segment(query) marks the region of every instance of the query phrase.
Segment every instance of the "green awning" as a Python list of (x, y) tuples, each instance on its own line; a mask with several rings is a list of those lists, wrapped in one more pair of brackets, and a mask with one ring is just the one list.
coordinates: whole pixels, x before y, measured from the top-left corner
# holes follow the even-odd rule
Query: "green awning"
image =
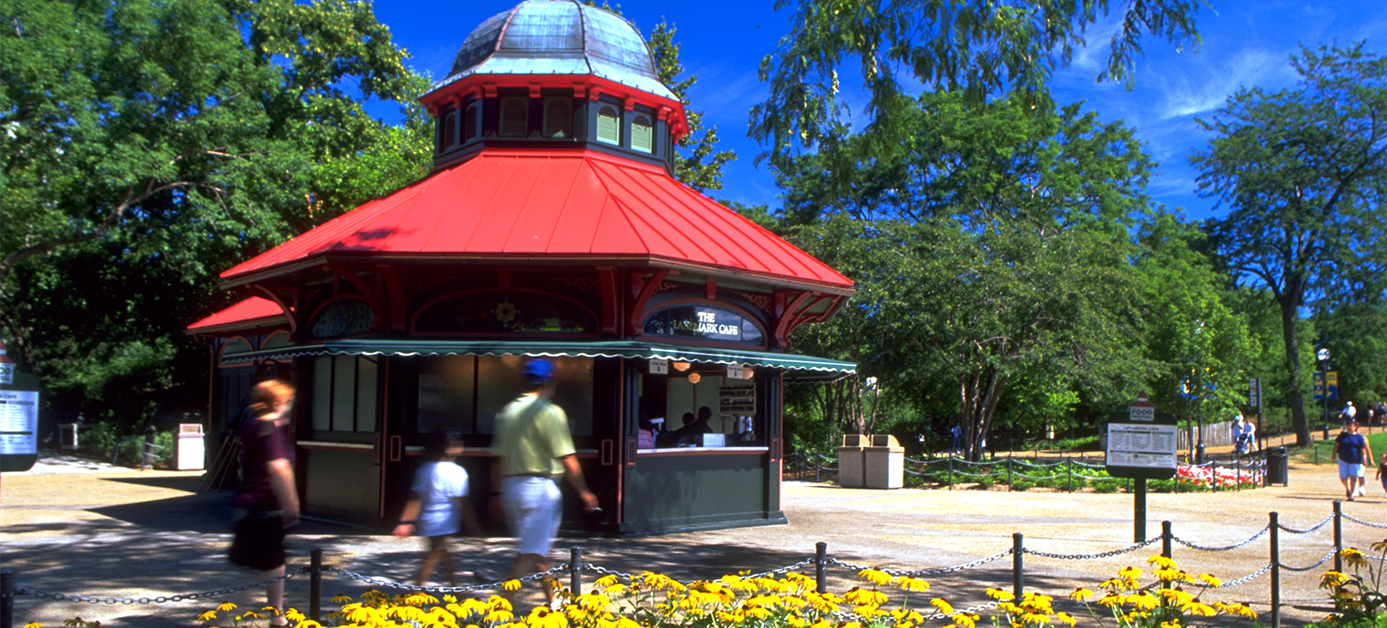
[(427, 356), (468, 355), (652, 359), (717, 364), (741, 364), (753, 367), (783, 369), (794, 379), (833, 379), (856, 372), (856, 363), (786, 353), (683, 346), (632, 341), (523, 341), (501, 340), (381, 339), (346, 339), (303, 345), (289, 346), (224, 355), (220, 362), (225, 365), (308, 356), (349, 355)]

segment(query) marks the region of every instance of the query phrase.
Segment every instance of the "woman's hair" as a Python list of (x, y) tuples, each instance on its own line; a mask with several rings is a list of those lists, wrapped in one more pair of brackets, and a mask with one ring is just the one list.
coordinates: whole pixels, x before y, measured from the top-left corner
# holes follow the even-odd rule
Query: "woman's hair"
[(258, 383), (252, 389), (249, 396), (250, 400), (249, 409), (252, 415), (257, 418), (270, 414), (282, 402), (290, 400), (294, 397), (294, 389), (287, 383), (278, 379), (273, 379)]

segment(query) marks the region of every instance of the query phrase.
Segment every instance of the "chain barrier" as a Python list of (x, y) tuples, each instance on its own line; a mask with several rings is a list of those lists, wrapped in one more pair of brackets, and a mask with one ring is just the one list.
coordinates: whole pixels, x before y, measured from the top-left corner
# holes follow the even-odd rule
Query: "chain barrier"
[(1023, 547), (1024, 553), (1046, 558), (1062, 560), (1093, 560), (1113, 557), (1147, 547), (1161, 540), (1160, 535), (1124, 548), (1099, 553), (1087, 554), (1057, 554), (1038, 551)]
[(1261, 537), (1270, 530), (1270, 523), (1268, 525), (1244, 541), (1229, 546), (1215, 547), (1201, 546), (1184, 540), (1176, 536), (1172, 536), (1172, 540), (1186, 547), (1202, 551), (1215, 552), (1228, 551), (1242, 547)]
[[(445, 586), (432, 587), (398, 582), (374, 576), (367, 576), (344, 569), (338, 568), (331, 569), (341, 573), (350, 579), (374, 586), (412, 591), (435, 593), (463, 593), (495, 589), (504, 587), (504, 582), (500, 582), (463, 586)], [(568, 563), (564, 563), (545, 571), (515, 579), (520, 582), (526, 582), (540, 580), (553, 575), (567, 573), (569, 569)]]
[(829, 556), (825, 562), (829, 565), (838, 565), (853, 571), (860, 571), (866, 569), (874, 569), (893, 576), (917, 577), (942, 574), (965, 570), (991, 562), (1012, 554), (1013, 550), (1009, 549), (997, 554), (970, 562), (949, 567), (915, 570), (901, 570), (883, 569), (847, 562)]
[(615, 576), (619, 579), (629, 582), (635, 580), (635, 575), (606, 568), (584, 561), (582, 565), (583, 569), (589, 571), (605, 576), (610, 575)]
[(1277, 524), (1279, 529), (1286, 532), (1294, 534), (1304, 534), (1316, 531), (1322, 528), (1333, 520), (1333, 516), (1332, 514), (1318, 524), (1308, 529), (1301, 530), (1288, 527), (1279, 523)]
[(1382, 529), (1387, 528), (1387, 525), (1368, 522), (1358, 519), (1343, 513), (1342, 517), (1349, 521), (1370, 527)]
[(1257, 571), (1234, 581), (1222, 583), (1217, 589), (1233, 588), (1239, 586), (1259, 577), (1267, 572), (1271, 569), (1272, 565), (1269, 563)]
[(765, 578), (779, 575), (783, 575), (806, 566), (815, 564), (817, 558), (811, 557), (801, 561), (776, 569), (747, 576), (744, 578)]
[(1334, 556), (1336, 550), (1332, 549), (1326, 554), (1320, 560), (1313, 564), (1303, 568), (1291, 567), (1278, 562), (1280, 568), (1295, 572), (1303, 572), (1312, 570), (1322, 565)]
[(152, 597), (127, 597), (123, 598), (91, 596), (47, 592), (22, 588), (15, 588), (16, 596), (27, 595), (39, 598), (95, 604), (154, 604), (173, 603), (212, 597), (216, 597), (260, 587), (291, 578), (298, 574), (292, 573), (282, 575), (237, 587), (194, 593)]

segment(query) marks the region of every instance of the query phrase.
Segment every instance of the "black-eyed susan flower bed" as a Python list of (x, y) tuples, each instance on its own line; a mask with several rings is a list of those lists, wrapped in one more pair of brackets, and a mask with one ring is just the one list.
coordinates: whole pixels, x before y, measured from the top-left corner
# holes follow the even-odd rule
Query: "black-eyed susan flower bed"
[[(811, 577), (793, 572), (778, 578), (730, 576), (685, 584), (656, 573), (642, 573), (626, 583), (611, 575), (595, 581), (592, 592), (574, 596), (564, 589), (557, 592), (562, 607), (553, 610), (543, 605), (520, 615), (506, 598), (467, 599), (416, 592), (389, 597), (378, 591), (368, 591), (358, 600), (344, 597), (333, 600), (342, 606), (317, 622), (292, 609), (284, 614), (290, 625), (302, 628), (333, 627), (386, 628), (920, 628), (976, 628), (979, 623), (1016, 628), (1048, 628), (1061, 625), (1074, 626), (1082, 617), (1123, 628), (1175, 628), (1198, 625), (1202, 619), (1221, 614), (1236, 622), (1255, 620), (1256, 614), (1245, 605), (1202, 602), (1204, 592), (1221, 584), (1212, 574), (1192, 575), (1180, 570), (1171, 559), (1151, 557), (1153, 582), (1142, 587), (1142, 570), (1130, 566), (1099, 585), (1101, 596), (1082, 588), (1068, 595), (1074, 613), (1055, 610), (1053, 597), (1030, 593), (1019, 599), (1000, 589), (986, 590), (994, 602), (985, 609), (956, 609), (943, 598), (929, 598), (927, 581), (868, 568), (857, 574), (864, 583), (842, 594), (818, 593)], [(266, 626), (271, 619), (264, 611), (240, 612), (228, 603), (199, 616), (202, 625), (231, 626)], [(519, 588), (513, 580), (506, 588)]]

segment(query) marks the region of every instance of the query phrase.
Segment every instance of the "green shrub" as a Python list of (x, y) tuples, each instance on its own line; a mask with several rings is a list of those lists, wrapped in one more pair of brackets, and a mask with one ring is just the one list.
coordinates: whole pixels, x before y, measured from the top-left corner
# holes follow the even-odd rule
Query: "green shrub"
[(1029, 480), (1017, 478), (1011, 485), (1011, 490), (1016, 491), (1025, 491), (1036, 486), (1035, 482)]
[(1120, 491), (1122, 487), (1122, 482), (1115, 479), (1098, 479), (1093, 481), (1092, 485), (1095, 492), (1100, 493), (1115, 493)]

